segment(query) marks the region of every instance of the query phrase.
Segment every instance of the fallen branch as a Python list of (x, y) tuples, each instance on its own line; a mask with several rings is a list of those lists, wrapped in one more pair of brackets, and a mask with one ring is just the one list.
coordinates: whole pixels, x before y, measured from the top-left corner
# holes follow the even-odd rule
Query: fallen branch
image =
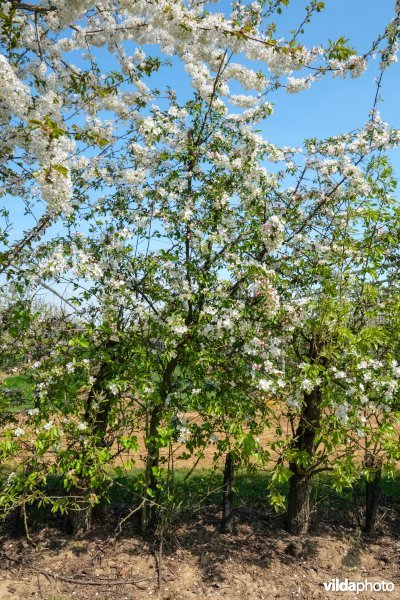
[[(78, 579), (78, 578), (60, 575), (34, 566), (30, 563), (27, 567), (38, 573), (50, 578), (68, 583), (83, 585), (104, 586), (127, 585), (136, 585), (140, 582), (153, 579), (150, 577), (139, 577), (135, 579), (126, 580), (122, 579), (110, 579), (94, 580)], [(22, 565), (24, 562), (20, 559), (14, 558), (3, 552), (3, 556), (5, 559)]]

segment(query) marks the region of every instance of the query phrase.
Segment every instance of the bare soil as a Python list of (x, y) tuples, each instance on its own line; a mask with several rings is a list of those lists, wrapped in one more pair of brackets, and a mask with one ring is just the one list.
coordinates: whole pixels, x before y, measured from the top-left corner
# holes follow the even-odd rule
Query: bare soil
[[(64, 532), (60, 522), (34, 527), (31, 533), (36, 547), (29, 545), (25, 538), (12, 538), (12, 523), (5, 524), (0, 534), (0, 600), (26, 600), (31, 599), (54, 600), (198, 600), (221, 597), (226, 600), (319, 599), (400, 600), (400, 522), (399, 505), (393, 504), (382, 507), (377, 532), (374, 537), (364, 537), (355, 526), (354, 516), (345, 514), (333, 505), (317, 512), (309, 536), (295, 539), (284, 531), (282, 517), (276, 516), (266, 507), (245, 506), (237, 510), (235, 535), (223, 535), (219, 533), (220, 508), (209, 505), (193, 515), (181, 515), (174, 525), (174, 535), (164, 542), (160, 565), (159, 543), (156, 536), (144, 540), (139, 534), (135, 523), (131, 520), (126, 522), (120, 534), (116, 534), (118, 523), (124, 515), (115, 510), (98, 517), (90, 534), (84, 538), (72, 538)], [(352, 592), (326, 592), (323, 583), (338, 577), (342, 582), (346, 577), (351, 581), (386, 581), (396, 584), (393, 592), (372, 592), (356, 594)]]

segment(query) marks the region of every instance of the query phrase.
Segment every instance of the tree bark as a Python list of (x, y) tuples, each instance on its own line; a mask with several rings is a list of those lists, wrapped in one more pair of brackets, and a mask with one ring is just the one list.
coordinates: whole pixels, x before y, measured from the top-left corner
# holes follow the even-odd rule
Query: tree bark
[(90, 531), (92, 519), (92, 507), (89, 502), (85, 498), (86, 490), (76, 486), (70, 490), (71, 496), (77, 496), (74, 500), (74, 507), (68, 511), (68, 528), (71, 534), (74, 535), (84, 534)]
[[(368, 535), (374, 533), (376, 523), (377, 511), (379, 506), (379, 502), (381, 487), (381, 468), (378, 466), (375, 471), (373, 479), (370, 481), (366, 481), (365, 498), (366, 503), (365, 524), (365, 531)], [(374, 463), (374, 457), (371, 456), (367, 458), (367, 466), (373, 467)]]
[(233, 533), (234, 525), (234, 494), (233, 490), (234, 478), (234, 458), (231, 452), (228, 452), (226, 456), (224, 471), (223, 494), (222, 521), (221, 521), (220, 532), (224, 534)]
[(153, 471), (159, 468), (160, 460), (160, 449), (158, 439), (158, 428), (161, 423), (166, 400), (170, 389), (171, 382), (171, 378), (178, 363), (178, 357), (176, 354), (167, 364), (163, 375), (162, 382), (159, 389), (159, 401), (147, 415), (147, 419), (151, 416), (146, 429), (146, 437), (145, 442), (147, 453), (145, 471), (145, 487), (143, 494), (141, 516), (141, 530), (143, 535), (147, 535), (148, 531), (154, 529), (157, 519), (157, 505), (159, 498), (158, 477)]
[(311, 479), (308, 475), (304, 475), (294, 472), (290, 480), (287, 516), (287, 528), (290, 533), (294, 535), (304, 535), (308, 533), (310, 518), (310, 505), (311, 483)]
[[(302, 466), (295, 461), (289, 465), (292, 475), (289, 481), (289, 485), (288, 504), (286, 526), (289, 532), (295, 535), (303, 535), (308, 532), (310, 519), (310, 499), (312, 478), (307, 468)], [(310, 393), (305, 393), (299, 422), (292, 447), (296, 451), (308, 455), (311, 464), (316, 448), (316, 433), (320, 425), (321, 413), (321, 390), (316, 388)]]
[[(117, 349), (119, 343), (113, 340), (109, 340), (106, 345), (106, 349), (109, 353), (100, 365), (95, 381), (89, 393), (87, 401), (84, 418), (89, 425), (93, 434), (97, 439), (97, 443), (99, 447), (104, 447), (108, 421), (108, 417), (112, 404), (112, 399), (106, 387), (107, 382), (112, 376), (116, 347)], [(92, 506), (87, 498), (90, 493), (90, 483), (83, 477), (77, 482), (79, 483), (70, 490), (70, 495), (75, 497), (74, 501), (75, 507), (68, 511), (68, 528), (73, 535), (87, 532), (91, 529), (92, 515)], [(98, 408), (94, 409), (94, 404), (98, 404)]]
[(147, 451), (145, 471), (145, 489), (143, 495), (143, 503), (141, 513), (141, 530), (143, 535), (147, 534), (149, 530), (154, 528), (156, 520), (156, 512), (154, 503), (157, 501), (157, 477), (154, 473), (153, 469), (159, 466), (160, 451), (156, 441), (157, 429), (160, 425), (161, 411), (161, 407), (159, 406), (153, 409), (150, 416), (148, 439), (146, 445)]

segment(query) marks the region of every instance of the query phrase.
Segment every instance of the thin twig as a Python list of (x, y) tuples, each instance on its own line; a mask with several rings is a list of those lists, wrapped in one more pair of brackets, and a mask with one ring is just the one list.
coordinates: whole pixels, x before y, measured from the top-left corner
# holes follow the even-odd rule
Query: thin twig
[(40, 597), (43, 598), (43, 596), (40, 583), (40, 574), (38, 573), (36, 573), (38, 586)]
[(145, 500), (143, 500), (136, 508), (132, 510), (121, 520), (119, 522), (117, 526), (115, 531), (116, 535), (119, 535), (122, 531), (122, 526), (131, 516), (137, 512), (143, 507)]
[(43, 53), (40, 38), (40, 34), (39, 30), (37, 16), (38, 18), (38, 14), (36, 11), (34, 14), (35, 31), (36, 35), (36, 39), (38, 47), (39, 54), (41, 62), (43, 62)]
[(22, 509), (24, 526), (26, 538), (29, 544), (33, 546), (34, 547), (36, 547), (36, 544), (31, 537), (29, 531), (27, 516), (26, 508), (26, 504), (25, 501), (22, 505)]
[(161, 590), (162, 580), (162, 561), (163, 541), (163, 533), (162, 531), (160, 538), (159, 544), (158, 561), (157, 569), (158, 573), (158, 589)]
[[(105, 586), (128, 585), (137, 585), (139, 582), (151, 580), (151, 577), (139, 577), (135, 579), (126, 580), (122, 579), (113, 579), (91, 580), (81, 579), (74, 577), (65, 576), (42, 569), (29, 564), (28, 568), (47, 577), (53, 578), (53, 579), (73, 584), (82, 585)], [(15, 563), (19, 563), (23, 566), (21, 559), (14, 558), (3, 552), (3, 556), (5, 559)]]

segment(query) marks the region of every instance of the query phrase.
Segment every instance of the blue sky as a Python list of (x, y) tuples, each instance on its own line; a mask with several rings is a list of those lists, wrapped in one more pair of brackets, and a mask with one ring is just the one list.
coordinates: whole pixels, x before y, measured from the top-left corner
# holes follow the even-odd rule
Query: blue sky
[[(273, 116), (268, 118), (260, 125), (263, 135), (269, 140), (279, 145), (301, 146), (304, 139), (312, 137), (321, 138), (348, 131), (363, 125), (366, 121), (375, 96), (375, 79), (378, 73), (379, 56), (377, 61), (371, 61), (368, 71), (360, 78), (350, 79), (334, 78), (330, 75), (325, 76), (308, 90), (295, 94), (287, 94), (285, 90), (272, 93), (271, 100), (275, 107)], [(324, 10), (314, 15), (311, 24), (307, 25), (304, 34), (298, 40), (307, 46), (322, 45), (326, 46), (329, 39), (335, 40), (341, 36), (350, 39), (350, 45), (360, 54), (366, 52), (394, 15), (394, 0), (326, 0), (326, 5)], [(382, 95), (384, 99), (379, 105), (383, 118), (395, 127), (400, 127), (400, 111), (399, 107), (400, 85), (400, 62), (386, 71), (382, 87)], [(307, 0), (291, 0), (289, 7), (284, 9), (282, 15), (276, 15), (277, 35), (288, 38), (291, 29), (296, 28), (304, 17)], [(188, 78), (179, 62), (173, 59), (173, 78), (170, 69), (161, 70), (158, 80), (160, 87), (167, 82), (184, 97), (188, 97), (190, 93)], [(215, 11), (220, 11), (228, 3), (224, 2), (213, 5)]]
[[(324, 137), (350, 130), (363, 124), (366, 120), (375, 95), (374, 79), (378, 71), (378, 60), (370, 68), (361, 78), (345, 80), (329, 76), (324, 78), (310, 89), (298, 94), (290, 95), (282, 91), (275, 94), (276, 111), (263, 128), (264, 135), (276, 143), (291, 145), (301, 145), (301, 140), (306, 137)], [(319, 41), (324, 42), (329, 39), (337, 39), (341, 34), (349, 39), (359, 54), (367, 50), (379, 32), (383, 31), (386, 24), (393, 15), (394, 0), (327, 0), (325, 10), (315, 15), (302, 40), (307, 44), (312, 45)], [(379, 106), (383, 118), (395, 127), (400, 127), (399, 95), (400, 91), (400, 65), (395, 65), (385, 73), (382, 89), (383, 101)], [(282, 23), (286, 21), (299, 21), (304, 3), (295, 0), (292, 7), (282, 19)]]
[[(275, 107), (274, 114), (258, 126), (265, 138), (279, 145), (302, 146), (304, 138), (323, 138), (359, 127), (366, 121), (375, 95), (374, 80), (378, 72), (378, 61), (373, 61), (368, 70), (361, 78), (345, 80), (328, 75), (313, 85), (311, 89), (292, 95), (282, 90), (273, 93), (270, 98)], [(359, 54), (366, 51), (394, 14), (394, 0), (326, 0), (326, 8), (320, 13), (314, 15), (311, 25), (307, 25), (305, 35), (298, 40), (307, 45), (326, 45), (329, 39), (336, 39), (341, 35), (348, 38)], [(400, 89), (400, 64), (393, 66), (385, 72), (382, 89), (383, 102), (378, 105), (383, 118), (395, 127), (400, 127), (399, 93)], [(161, 89), (170, 83), (177, 91), (179, 100), (190, 98), (191, 91), (186, 73), (177, 59), (173, 59), (173, 66), (161, 70), (155, 79)], [(288, 38), (291, 29), (297, 27), (304, 15), (305, 0), (292, 0), (291, 5), (277, 18), (278, 34)], [(15, 226), (13, 238), (20, 238), (23, 231), (31, 227), (32, 219), (23, 216), (23, 205), (16, 199), (8, 199), (12, 207), (11, 213)], [(106, 50), (96, 49), (95, 54), (106, 69), (113, 68)], [(400, 153), (391, 152), (397, 173), (400, 174)], [(224, 0), (221, 4), (210, 5), (214, 10), (221, 11), (226, 4)], [(156, 49), (151, 47), (151, 54), (155, 55)]]

